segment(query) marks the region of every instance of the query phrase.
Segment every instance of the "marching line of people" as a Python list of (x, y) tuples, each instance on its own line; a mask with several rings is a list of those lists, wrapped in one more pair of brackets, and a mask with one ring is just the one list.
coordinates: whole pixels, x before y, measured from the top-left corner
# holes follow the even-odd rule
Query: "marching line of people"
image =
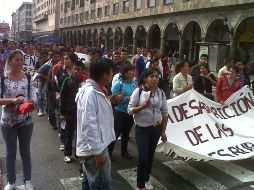
[[(171, 90), (174, 98), (193, 88), (211, 100), (215, 100), (223, 104), (228, 97), (245, 85), (251, 85), (246, 65), (242, 60), (229, 59), (219, 73), (218, 79), (209, 71), (208, 55), (201, 55), (199, 63), (194, 66), (187, 60), (179, 60), (172, 62), (173, 59), (165, 55), (160, 56), (160, 50), (156, 49), (150, 51), (147, 47), (137, 48), (137, 53), (129, 60), (127, 49), (117, 48), (114, 53), (111, 48), (105, 53), (98, 49), (79, 45), (75, 47), (62, 44), (54, 44), (50, 45), (44, 44), (28, 44), (24, 46), (17, 42), (10, 41), (6, 49), (2, 49), (0, 58), (1, 72), (1, 97), (0, 102), (2, 106), (1, 127), (6, 147), (7, 184), (3, 190), (14, 190), (16, 181), (15, 168), (17, 145), (17, 138), (19, 142), (19, 147), (23, 165), (25, 189), (34, 189), (31, 180), (31, 160), (30, 143), (33, 130), (32, 113), (37, 103), (38, 116), (48, 115), (48, 119), (52, 129), (58, 131), (60, 139), (60, 150), (64, 152), (63, 157), (64, 162), (71, 163), (73, 159), (73, 143), (77, 147), (74, 156), (80, 160), (83, 179), (81, 190), (108, 190), (112, 189), (110, 173), (111, 163), (116, 159), (113, 154), (116, 140), (121, 137), (121, 156), (127, 160), (133, 158), (128, 149), (128, 142), (131, 129), (135, 126), (135, 136), (138, 152), (137, 175), (137, 190), (154, 189), (149, 179), (152, 168), (155, 150), (160, 138), (163, 142), (167, 141), (166, 128), (168, 121), (168, 106), (166, 100), (170, 98)], [(30, 62), (34, 64), (34, 68), (26, 69), (25, 56), (30, 56)], [(38, 88), (37, 95), (34, 84), (38, 80)], [(169, 79), (174, 74), (172, 85)], [(216, 97), (214, 97), (213, 88), (216, 88)]]

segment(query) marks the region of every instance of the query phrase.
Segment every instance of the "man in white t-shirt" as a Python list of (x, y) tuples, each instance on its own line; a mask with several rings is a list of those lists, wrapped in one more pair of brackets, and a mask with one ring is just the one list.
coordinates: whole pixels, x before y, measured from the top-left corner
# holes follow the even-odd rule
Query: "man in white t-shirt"
[(229, 59), (225, 62), (225, 66), (220, 69), (218, 74), (218, 78), (219, 78), (225, 74), (228, 74), (230, 69), (232, 66), (233, 64), (234, 66), (235, 60), (233, 59)]

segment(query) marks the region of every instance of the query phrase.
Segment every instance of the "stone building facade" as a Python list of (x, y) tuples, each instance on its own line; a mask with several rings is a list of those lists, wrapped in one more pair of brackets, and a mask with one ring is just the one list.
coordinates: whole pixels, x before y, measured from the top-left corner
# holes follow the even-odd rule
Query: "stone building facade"
[(16, 40), (25, 41), (33, 40), (32, 39), (32, 3), (28, 2), (23, 2), (20, 6), (16, 11), (16, 12), (12, 14), (12, 33), (11, 37)]
[[(81, 43), (90, 46), (96, 46), (114, 49), (119, 46), (127, 48), (131, 52), (135, 52), (136, 47), (146, 46), (150, 48), (160, 48), (163, 53), (178, 52), (180, 56), (197, 61), (203, 46), (205, 46), (204, 50), (213, 54), (217, 51), (218, 55), (222, 50), (229, 56), (239, 57), (250, 59), (252, 54), (254, 58), (254, 0), (154, 0), (60, 0), (60, 29), (63, 42), (71, 44), (76, 44)], [(218, 70), (215, 66), (213, 70)], [(254, 66), (254, 60), (248, 60), (253, 62)]]
[(60, 0), (33, 0), (33, 36), (38, 40), (44, 42), (48, 42), (48, 39), (51, 39), (51, 41), (54, 41), (53, 38), (58, 38), (59, 32), (59, 16)]

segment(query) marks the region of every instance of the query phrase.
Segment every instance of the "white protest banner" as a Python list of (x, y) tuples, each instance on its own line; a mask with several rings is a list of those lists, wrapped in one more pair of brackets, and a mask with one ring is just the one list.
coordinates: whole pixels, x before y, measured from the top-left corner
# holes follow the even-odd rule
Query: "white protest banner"
[(83, 62), (84, 62), (89, 59), (89, 56), (87, 54), (79, 53), (75, 52), (75, 53), (78, 57), (79, 60)]
[(156, 151), (167, 153), (171, 158), (179, 157), (185, 160), (189, 160), (204, 161), (216, 159), (221, 160), (236, 160), (248, 158), (254, 155), (254, 97), (250, 89), (246, 86), (231, 95), (224, 105), (214, 102), (206, 98), (194, 90), (191, 90), (173, 99), (168, 100), (169, 120), (166, 132), (169, 142), (159, 144)]

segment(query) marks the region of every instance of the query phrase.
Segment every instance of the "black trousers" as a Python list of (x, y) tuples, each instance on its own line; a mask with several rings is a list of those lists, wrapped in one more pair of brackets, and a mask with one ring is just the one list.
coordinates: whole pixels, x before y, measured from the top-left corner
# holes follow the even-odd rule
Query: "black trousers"
[(49, 122), (52, 127), (57, 127), (56, 110), (57, 104), (56, 102), (55, 91), (51, 90), (48, 90), (47, 93), (47, 104), (48, 108)]
[(71, 156), (72, 154), (72, 147), (74, 134), (77, 124), (77, 119), (76, 115), (67, 115), (65, 119), (66, 121), (66, 127), (64, 131), (65, 132), (64, 139), (65, 137), (64, 142), (65, 148), (64, 155), (67, 156)]
[[(127, 152), (128, 143), (129, 139), (129, 135), (132, 127), (134, 123), (133, 116), (129, 115), (128, 113), (122, 112), (119, 111), (115, 109), (114, 116), (114, 131), (115, 129), (116, 140), (121, 136), (121, 151), (122, 153)], [(109, 145), (108, 149), (110, 154), (112, 154), (115, 146), (116, 141), (114, 141)]]
[(143, 188), (145, 187), (145, 183), (149, 181), (150, 176), (152, 167), (155, 150), (156, 148), (162, 131), (161, 126), (156, 126), (142, 127), (136, 126), (135, 134), (136, 142), (138, 150), (138, 157), (137, 178), (137, 187), (139, 188)]

